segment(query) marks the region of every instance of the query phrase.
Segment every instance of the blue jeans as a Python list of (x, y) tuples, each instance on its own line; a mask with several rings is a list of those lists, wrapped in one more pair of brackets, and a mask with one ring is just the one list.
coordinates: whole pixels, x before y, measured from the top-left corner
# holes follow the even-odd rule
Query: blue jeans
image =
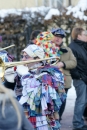
[(87, 100), (87, 85), (81, 80), (75, 80), (77, 79), (73, 80), (73, 84), (75, 88), (77, 97), (75, 103), (74, 111), (73, 122), (73, 128), (79, 128), (83, 127), (84, 123), (84, 121), (82, 117), (83, 115)]

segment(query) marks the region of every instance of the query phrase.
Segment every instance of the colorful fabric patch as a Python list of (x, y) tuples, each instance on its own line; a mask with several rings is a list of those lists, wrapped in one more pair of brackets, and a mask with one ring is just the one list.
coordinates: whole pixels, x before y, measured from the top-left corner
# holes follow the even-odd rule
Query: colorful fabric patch
[(57, 47), (56, 48), (55, 43), (52, 42), (52, 41), (54, 37), (52, 33), (50, 32), (44, 32), (40, 33), (37, 37), (36, 42), (35, 40), (35, 44), (43, 48), (45, 52), (45, 57), (50, 57), (57, 56), (57, 53), (59, 49), (59, 47)]

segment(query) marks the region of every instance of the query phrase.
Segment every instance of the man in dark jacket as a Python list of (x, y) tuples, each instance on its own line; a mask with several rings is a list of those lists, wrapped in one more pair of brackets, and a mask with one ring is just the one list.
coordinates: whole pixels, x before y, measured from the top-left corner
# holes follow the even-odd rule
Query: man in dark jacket
[(77, 97), (76, 99), (74, 111), (73, 122), (73, 130), (87, 130), (87, 126), (85, 124), (84, 126), (84, 121), (82, 117), (83, 115), (84, 110), (86, 105), (87, 99), (87, 43), (86, 41), (87, 37), (85, 32), (83, 28), (78, 27), (74, 27), (76, 28), (73, 28), (72, 32), (71, 36), (72, 34), (72, 41), (70, 45), (69, 46), (73, 52), (77, 60), (77, 64), (76, 68), (71, 70), (71, 75), (73, 80), (73, 84), (75, 88)]

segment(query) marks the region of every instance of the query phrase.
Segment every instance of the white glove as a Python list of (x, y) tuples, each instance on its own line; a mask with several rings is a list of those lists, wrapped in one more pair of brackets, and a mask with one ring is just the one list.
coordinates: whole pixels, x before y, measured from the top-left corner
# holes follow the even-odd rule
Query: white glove
[(16, 71), (19, 76), (21, 76), (25, 75), (29, 73), (28, 71), (28, 67), (23, 65), (19, 65), (19, 67), (18, 65)]
[(5, 79), (9, 82), (14, 83), (14, 80), (16, 75), (15, 74), (14, 67), (12, 67), (5, 70), (5, 76), (4, 74)]

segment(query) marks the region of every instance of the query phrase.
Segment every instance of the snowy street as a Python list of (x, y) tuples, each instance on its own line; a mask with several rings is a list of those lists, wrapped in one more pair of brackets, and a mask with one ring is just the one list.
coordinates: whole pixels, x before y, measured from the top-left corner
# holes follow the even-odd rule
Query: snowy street
[(61, 130), (72, 130), (72, 123), (73, 113), (75, 101), (76, 95), (74, 87), (73, 86), (69, 89), (68, 93), (66, 106), (61, 122)]

